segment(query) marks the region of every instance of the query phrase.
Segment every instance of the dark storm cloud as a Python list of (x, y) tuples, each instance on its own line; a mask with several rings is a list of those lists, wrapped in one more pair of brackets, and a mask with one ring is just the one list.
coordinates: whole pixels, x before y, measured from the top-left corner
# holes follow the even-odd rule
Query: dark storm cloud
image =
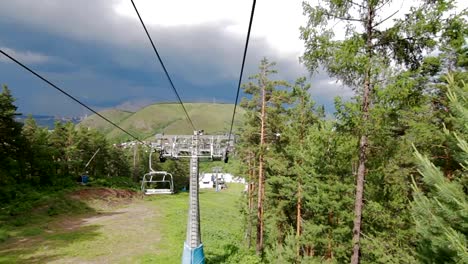
[[(117, 106), (131, 107), (151, 101), (174, 101), (175, 98), (139, 22), (135, 19), (124, 17), (116, 14), (113, 9), (115, 1), (99, 0), (69, 1), (53, 0), (47, 1), (15, 0), (3, 5), (0, 11), (0, 47), (8, 48), (18, 54), (37, 55), (36, 60), (44, 59), (43, 63), (34, 63), (34, 68), (88, 104), (98, 108)], [(148, 25), (149, 30), (181, 96), (184, 101), (216, 100), (226, 102), (233, 102), (241, 63), (245, 38), (226, 33), (223, 28), (230, 23), (226, 21), (217, 23), (203, 24), (192, 26), (160, 26)], [(82, 108), (62, 96), (14, 65), (0, 59), (0, 68), (1, 76), (0, 82), (8, 83), (19, 100), (20, 109), (25, 112), (44, 113), (83, 113)], [(298, 63), (298, 55), (284, 55), (272, 48), (265, 39), (251, 37), (244, 79), (256, 72), (260, 60), (264, 57), (277, 62), (278, 78), (292, 81), (300, 76), (308, 75), (307, 71)], [(311, 92), (319, 98), (329, 98), (336, 86), (327, 82), (322, 77), (313, 79), (314, 87), (320, 93)]]

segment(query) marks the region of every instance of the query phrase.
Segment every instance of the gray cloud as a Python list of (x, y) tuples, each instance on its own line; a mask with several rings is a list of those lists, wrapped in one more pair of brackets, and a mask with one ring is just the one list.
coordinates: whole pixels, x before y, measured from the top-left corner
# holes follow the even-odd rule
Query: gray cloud
[(335, 79), (330, 78), (327, 73), (321, 70), (313, 76), (311, 80), (312, 84), (311, 94), (315, 96), (320, 97), (332, 99), (336, 96), (340, 96), (345, 99), (350, 99), (354, 95), (354, 91), (349, 87), (345, 86), (340, 82)]
[[(0, 46), (1, 51), (2, 50), (11, 56), (22, 62), (30, 64), (39, 64), (49, 62), (51, 61), (51, 58), (45, 55), (39, 53), (28, 51), (20, 51), (5, 47)], [(0, 62), (11, 63), (12, 61), (8, 58), (3, 55), (0, 55)]]
[[(112, 9), (117, 1), (92, 0), (72, 1), (53, 0), (45, 1), (17, 0), (2, 6), (0, 15), (28, 26), (47, 31), (80, 41), (99, 43), (110, 48), (127, 49), (126, 53), (115, 54), (114, 61), (124, 66), (138, 68), (157, 63), (141, 26), (137, 20), (117, 15)], [(188, 26), (166, 27), (147, 25), (153, 38), (157, 45), (166, 63), (171, 66), (173, 72), (179, 72), (184, 74), (188, 80), (203, 84), (221, 79), (237, 78), (239, 72), (243, 49), (245, 40), (222, 30), (231, 22), (224, 21), (219, 23)], [(282, 74), (286, 76), (297, 75), (301, 70), (296, 57), (292, 59), (288, 58), (281, 58), (275, 50), (264, 39), (254, 38), (250, 42), (248, 62), (255, 67), (248, 67), (249, 71), (255, 69), (262, 57), (266, 56), (278, 62), (278, 67), (284, 68)]]
[[(149, 81), (145, 84), (116, 75), (101, 75), (99, 71), (100, 65), (92, 65), (96, 61), (83, 62), (71, 71), (60, 72), (46, 71), (47, 76), (68, 89), (76, 96), (93, 105), (107, 106), (118, 105), (133, 109), (138, 106), (146, 104), (150, 100), (175, 100), (170, 92), (161, 93), (161, 88), (168, 89), (169, 85), (155, 82), (153, 87), (149, 83), (150, 76), (160, 75), (159, 80), (164, 78), (160, 67), (142, 28), (138, 20), (118, 15), (112, 10), (117, 0), (90, 0), (74, 1), (52, 0), (45, 1), (15, 0), (4, 4), (0, 10), (0, 17), (38, 31), (42, 31), (78, 43), (84, 43), (95, 46), (97, 50), (104, 50), (108, 61), (119, 67), (144, 74)], [(215, 98), (221, 101), (228, 101), (234, 98), (246, 37), (227, 33), (223, 29), (231, 22), (222, 22), (189, 26), (163, 26), (147, 25), (160, 53), (184, 100), (192, 101), (213, 96), (213, 89), (225, 89), (224, 98)], [(264, 57), (277, 62), (276, 68), (279, 73), (275, 78), (292, 81), (301, 76), (309, 76), (308, 72), (298, 61), (299, 54), (282, 54), (276, 50), (263, 38), (251, 38), (244, 76), (246, 82), (248, 76), (257, 72), (260, 60)], [(336, 95), (350, 96), (349, 91), (331, 82), (329, 77), (323, 74), (317, 74), (311, 80), (313, 86), (311, 94), (318, 100), (329, 100)], [(30, 56), (36, 54), (36, 64), (42, 59), (58, 58), (59, 51), (50, 50), (47, 56), (30, 51)], [(38, 108), (53, 109), (46, 104), (36, 102)], [(199, 91), (190, 91), (194, 86)], [(38, 95), (36, 100), (43, 100)], [(77, 53), (88, 52), (77, 50)], [(61, 107), (55, 106), (54, 111)], [(73, 111), (79, 111), (73, 106)], [(196, 97), (190, 98), (187, 94)]]

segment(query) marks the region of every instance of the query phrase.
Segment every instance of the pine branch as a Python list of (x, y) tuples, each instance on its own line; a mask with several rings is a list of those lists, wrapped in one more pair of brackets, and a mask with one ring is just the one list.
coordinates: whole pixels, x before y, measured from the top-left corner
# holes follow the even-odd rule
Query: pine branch
[(377, 11), (392, 1), (393, 0), (388, 0), (385, 2), (380, 6), (375, 8), (375, 11)]
[(401, 10), (398, 10), (396, 11), (386, 18), (378, 22), (373, 26), (374, 28), (378, 26), (386, 21), (391, 18), (399, 12)]
[(364, 9), (367, 8), (367, 7), (361, 4), (355, 2), (351, 0), (348, 2), (354, 5)]
[(327, 10), (323, 10), (325, 15), (330, 16), (328, 17), (333, 17), (334, 19), (338, 19), (344, 21), (350, 21), (361, 22), (365, 22), (365, 20), (354, 18), (350, 16), (348, 17), (343, 17), (337, 16), (333, 14), (328, 12)]

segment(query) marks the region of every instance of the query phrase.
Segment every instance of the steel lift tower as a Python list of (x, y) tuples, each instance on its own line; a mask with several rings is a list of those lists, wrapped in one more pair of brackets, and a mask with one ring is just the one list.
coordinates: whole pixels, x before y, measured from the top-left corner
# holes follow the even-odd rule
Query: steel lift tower
[(228, 159), (228, 153), (233, 145), (234, 138), (227, 135), (211, 136), (213, 135), (203, 135), (203, 130), (200, 131), (194, 131), (193, 135), (156, 135), (156, 142), (152, 143), (153, 147), (159, 151), (160, 155), (160, 160), (163, 161), (167, 158), (177, 159), (182, 158), (190, 158), (190, 178), (189, 201), (189, 210), (188, 215), (186, 239), (184, 243), (184, 247), (182, 259), (182, 264), (205, 264), (205, 258), (201, 239), (200, 224), (199, 195), (198, 189), (199, 179), (199, 173), (198, 164), (200, 159), (215, 160), (224, 160), (226, 163)]

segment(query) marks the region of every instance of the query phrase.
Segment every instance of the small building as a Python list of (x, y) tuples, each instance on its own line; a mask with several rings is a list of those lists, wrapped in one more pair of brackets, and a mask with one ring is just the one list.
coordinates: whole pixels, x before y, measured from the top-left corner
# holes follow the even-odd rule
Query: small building
[[(200, 175), (199, 182), (199, 188), (215, 188), (216, 180), (215, 178), (216, 174), (214, 173), (203, 173)], [(218, 176), (219, 182), (226, 183), (241, 183), (245, 184), (246, 183), (244, 178), (238, 177), (235, 176), (229, 173), (218, 173)]]

